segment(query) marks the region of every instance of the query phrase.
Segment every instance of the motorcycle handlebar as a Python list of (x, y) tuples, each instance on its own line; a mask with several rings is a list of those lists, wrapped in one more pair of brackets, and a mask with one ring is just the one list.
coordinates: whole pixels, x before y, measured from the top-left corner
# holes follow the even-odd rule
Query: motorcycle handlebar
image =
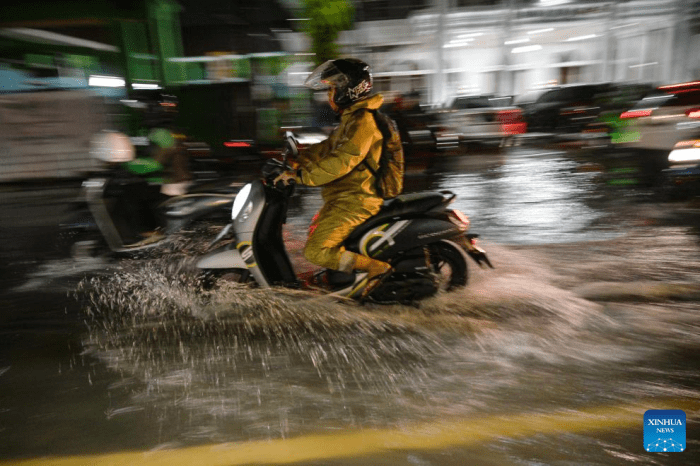
[(261, 172), (266, 184), (273, 185), (277, 190), (293, 189), (295, 184), (294, 178), (287, 180), (287, 183), (279, 181), (275, 184), (275, 179), (285, 172), (293, 171), (294, 167), (287, 160), (295, 158), (298, 154), (298, 141), (291, 131), (285, 132), (285, 145), (281, 153), (283, 160), (273, 159), (268, 159), (263, 165)]
[(291, 168), (285, 161), (281, 161), (276, 159), (269, 159), (263, 164), (262, 171), (262, 175), (266, 180), (271, 181), (278, 176), (286, 171), (291, 170)]

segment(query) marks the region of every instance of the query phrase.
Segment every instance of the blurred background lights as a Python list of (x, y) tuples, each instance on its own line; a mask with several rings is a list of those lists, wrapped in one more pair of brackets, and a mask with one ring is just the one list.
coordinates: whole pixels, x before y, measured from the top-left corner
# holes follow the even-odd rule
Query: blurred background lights
[(111, 76), (91, 75), (88, 81), (89, 86), (96, 87), (111, 87), (115, 88), (120, 87), (125, 87), (125, 80), (122, 78)]

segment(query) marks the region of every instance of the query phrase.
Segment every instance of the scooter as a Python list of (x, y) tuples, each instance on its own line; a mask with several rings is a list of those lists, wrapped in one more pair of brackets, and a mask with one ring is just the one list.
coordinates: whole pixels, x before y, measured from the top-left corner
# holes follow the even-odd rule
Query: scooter
[(287, 142), (282, 161), (271, 159), (263, 167), (262, 178), (247, 184), (241, 188), (231, 209), (231, 221), (211, 243), (209, 252), (199, 259), (195, 265), (204, 272), (204, 285), (213, 286), (219, 276), (226, 275), (227, 279), (239, 282), (251, 281), (262, 287), (282, 286), (297, 288), (321, 289), (339, 297), (386, 303), (412, 303), (443, 290), (447, 291), (466, 286), (468, 279), (467, 255), (480, 265), (484, 264), (493, 268), (484, 250), (476, 245), (478, 235), (467, 233), (471, 222), (461, 211), (448, 209), (448, 205), (455, 200), (455, 195), (448, 191), (401, 195), (386, 202), (379, 213), (358, 227), (344, 242), (345, 249), (390, 263), (395, 270), (365, 297), (366, 273), (346, 273), (329, 270), (320, 270), (304, 281), (296, 275), (282, 239), (282, 227), (286, 220), (289, 200), (295, 189), (294, 184), (273, 183), (276, 177), (289, 168), (286, 157), (298, 155), (294, 134), (287, 132)]
[(106, 253), (130, 255), (160, 245), (174, 234), (198, 221), (225, 219), (242, 184), (231, 178), (196, 180), (181, 194), (171, 196), (164, 194), (163, 184), (131, 173), (121, 167), (121, 162), (133, 160), (133, 148), (124, 135), (110, 132), (109, 146), (97, 157), (103, 164), (83, 181), (80, 194), (69, 206), (59, 226), (60, 249), (68, 249), (72, 257), (89, 257)]
[[(143, 199), (140, 202), (125, 196), (125, 192), (132, 190), (146, 192), (151, 188), (138, 182), (122, 183), (101, 173), (100, 176), (90, 177), (82, 183), (81, 193), (72, 205), (59, 226), (63, 244), (74, 258), (95, 256), (102, 253), (129, 254), (153, 248), (184, 228), (204, 219), (215, 221), (227, 217), (241, 183), (225, 182), (221, 188), (222, 192), (199, 192), (195, 190), (184, 194), (164, 199), (156, 193), (151, 200)], [(131, 209), (135, 209), (140, 220), (136, 222), (130, 219), (135, 215), (124, 214)], [(139, 229), (150, 231), (151, 235), (139, 236)], [(137, 203), (135, 207), (126, 204)], [(138, 228), (135, 223), (143, 226)]]

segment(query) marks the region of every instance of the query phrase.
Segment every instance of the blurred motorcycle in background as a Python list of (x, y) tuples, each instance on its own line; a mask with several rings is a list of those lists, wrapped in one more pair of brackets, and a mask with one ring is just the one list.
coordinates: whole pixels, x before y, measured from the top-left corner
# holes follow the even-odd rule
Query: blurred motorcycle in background
[(94, 137), (91, 153), (96, 160), (97, 168), (83, 181), (80, 195), (71, 203), (60, 226), (61, 249), (67, 249), (72, 257), (88, 257), (104, 253), (128, 254), (149, 249), (164, 242), (174, 234), (195, 222), (226, 217), (241, 185), (230, 177), (203, 180), (193, 179), (182, 193), (170, 195), (167, 186), (159, 176), (157, 167), (149, 170), (144, 163), (138, 165), (141, 170), (136, 174), (128, 165), (136, 160), (134, 144), (124, 133), (108, 131)]

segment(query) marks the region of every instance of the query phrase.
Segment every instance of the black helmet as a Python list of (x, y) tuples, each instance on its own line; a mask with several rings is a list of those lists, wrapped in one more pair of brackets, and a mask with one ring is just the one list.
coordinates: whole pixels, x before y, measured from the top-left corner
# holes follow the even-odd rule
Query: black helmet
[(340, 108), (345, 108), (368, 95), (372, 88), (372, 77), (369, 65), (361, 60), (350, 58), (330, 60), (315, 69), (304, 83), (305, 86), (316, 90), (327, 89), (331, 87), (335, 88), (335, 93), (333, 99), (334, 103)]

